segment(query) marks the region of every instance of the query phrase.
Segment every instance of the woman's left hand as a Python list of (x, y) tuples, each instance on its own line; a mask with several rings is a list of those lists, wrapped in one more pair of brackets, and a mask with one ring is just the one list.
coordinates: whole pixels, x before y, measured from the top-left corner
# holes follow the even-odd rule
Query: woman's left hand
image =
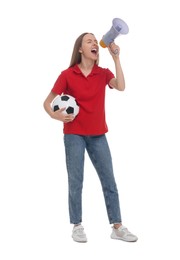
[(110, 53), (114, 58), (115, 55), (115, 57), (119, 56), (120, 52), (120, 49), (118, 45), (117, 45), (113, 42), (109, 44), (108, 49)]

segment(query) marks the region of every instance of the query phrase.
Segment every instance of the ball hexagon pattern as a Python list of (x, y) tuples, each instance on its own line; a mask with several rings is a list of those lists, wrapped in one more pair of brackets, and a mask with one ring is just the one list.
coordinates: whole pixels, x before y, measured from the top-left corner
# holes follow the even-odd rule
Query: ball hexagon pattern
[(53, 111), (56, 111), (62, 108), (64, 108), (66, 109), (62, 112), (68, 114), (72, 114), (76, 117), (79, 112), (79, 105), (78, 105), (76, 100), (73, 96), (65, 94), (60, 96), (58, 96), (54, 99), (52, 103), (52, 107)]

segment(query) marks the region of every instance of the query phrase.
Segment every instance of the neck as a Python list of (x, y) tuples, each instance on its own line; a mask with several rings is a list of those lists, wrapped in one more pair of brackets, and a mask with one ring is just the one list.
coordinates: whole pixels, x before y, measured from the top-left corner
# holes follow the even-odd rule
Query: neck
[(82, 62), (79, 64), (78, 65), (81, 71), (84, 75), (84, 76), (88, 76), (92, 70), (92, 69), (94, 65), (94, 63), (86, 63), (88, 62), (84, 63)]
[(82, 59), (81, 63), (79, 65), (80, 69), (87, 70), (91, 70), (93, 67), (95, 63), (93, 62), (95, 61), (89, 60), (90, 61), (86, 60), (86, 61)]

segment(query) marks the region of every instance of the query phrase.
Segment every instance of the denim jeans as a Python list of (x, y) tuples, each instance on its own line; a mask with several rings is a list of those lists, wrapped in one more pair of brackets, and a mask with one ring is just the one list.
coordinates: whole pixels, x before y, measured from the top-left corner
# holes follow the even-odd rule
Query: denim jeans
[(69, 209), (70, 223), (77, 224), (82, 222), (82, 194), (84, 171), (84, 166), (85, 150), (86, 150), (95, 168), (100, 180), (102, 187), (109, 223), (121, 223), (121, 216), (119, 198), (118, 192), (114, 176), (111, 155), (107, 140), (105, 134), (96, 136), (86, 136), (70, 134), (65, 134), (64, 139), (66, 158), (66, 163), (68, 175), (68, 187), (69, 193), (68, 197)]

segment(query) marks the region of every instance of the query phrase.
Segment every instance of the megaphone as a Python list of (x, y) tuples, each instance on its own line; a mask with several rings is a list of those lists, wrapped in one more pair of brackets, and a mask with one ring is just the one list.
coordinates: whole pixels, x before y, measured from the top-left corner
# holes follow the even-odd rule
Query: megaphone
[(118, 35), (123, 34), (127, 34), (129, 32), (129, 28), (128, 26), (122, 19), (118, 18), (114, 18), (112, 21), (112, 26), (110, 30), (103, 36), (99, 44), (100, 44), (100, 46), (104, 48), (108, 47), (110, 43), (114, 42), (114, 40)]

